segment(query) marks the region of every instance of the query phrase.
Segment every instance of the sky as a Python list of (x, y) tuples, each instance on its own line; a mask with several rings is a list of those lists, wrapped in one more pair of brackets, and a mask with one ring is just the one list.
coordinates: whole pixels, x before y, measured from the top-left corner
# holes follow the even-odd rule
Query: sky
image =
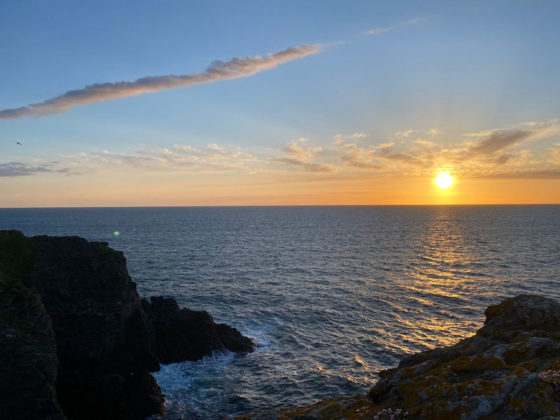
[[(118, 1), (7, 0), (0, 5), (0, 207), (309, 205), (508, 204), (560, 203), (560, 2), (555, 0), (421, 1)], [(455, 179), (451, 188), (440, 189), (433, 180), (444, 170)]]

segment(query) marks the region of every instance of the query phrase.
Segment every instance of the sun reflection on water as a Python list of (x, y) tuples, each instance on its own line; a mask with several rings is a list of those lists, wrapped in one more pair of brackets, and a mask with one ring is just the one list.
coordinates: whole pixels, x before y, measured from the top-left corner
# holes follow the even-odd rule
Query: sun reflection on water
[[(406, 290), (408, 298), (415, 302), (415, 307), (419, 306), (431, 309), (424, 311), (420, 310), (415, 316), (400, 317), (396, 318), (409, 333), (409, 338), (428, 347), (434, 347), (434, 343), (449, 345), (455, 343), (458, 339), (471, 334), (481, 320), (475, 318), (456, 317), (453, 312), (475, 312), (471, 305), (470, 298), (476, 296), (477, 280), (481, 274), (477, 272), (475, 257), (466, 240), (462, 221), (450, 208), (443, 206), (437, 208), (423, 235), (418, 236), (416, 249), (422, 250), (408, 264), (405, 284), (400, 285)], [(455, 310), (450, 311), (442, 309), (451, 307)]]

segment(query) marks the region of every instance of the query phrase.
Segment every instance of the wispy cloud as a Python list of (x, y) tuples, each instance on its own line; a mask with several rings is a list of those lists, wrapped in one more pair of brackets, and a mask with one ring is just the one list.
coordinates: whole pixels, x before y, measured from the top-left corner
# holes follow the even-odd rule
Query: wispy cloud
[(521, 160), (526, 164), (530, 161), (528, 151), (515, 151), (515, 147), (526, 141), (535, 141), (541, 139), (550, 138), (560, 134), (560, 126), (557, 119), (551, 121), (542, 123), (532, 122), (522, 124), (520, 128), (512, 129), (505, 129), (489, 130), (467, 134), (468, 137), (482, 139), (474, 142), (468, 142), (467, 146), (462, 149), (458, 149), (456, 156), (459, 162), (464, 162), (468, 161), (483, 166), (501, 166), (507, 163), (518, 166)]
[(560, 143), (558, 143), (554, 145), (555, 147), (550, 150), (551, 152), (551, 162), (554, 164), (560, 165)]
[(556, 178), (560, 170), (560, 126), (557, 120), (546, 122), (520, 124), (513, 128), (489, 130), (464, 134), (462, 138), (450, 138), (439, 141), (425, 139), (426, 129), (405, 129), (397, 139), (394, 134), (371, 144), (375, 135), (358, 131), (346, 135), (336, 134), (330, 142), (319, 145), (305, 138), (296, 139), (287, 143), (285, 147), (271, 151), (253, 151), (230, 145), (210, 144), (193, 146), (186, 144), (175, 144), (165, 148), (142, 148), (128, 152), (101, 151), (82, 153), (42, 160), (0, 163), (0, 176), (7, 177), (48, 174), (77, 175), (96, 172), (175, 173), (243, 174), (247, 175), (266, 174), (282, 177), (309, 179), (312, 173), (321, 179), (332, 173), (348, 178), (369, 172), (375, 176), (395, 175), (424, 177), (442, 169), (451, 170), (459, 177), (494, 178)]
[(373, 28), (369, 30), (364, 33), (366, 35), (377, 35), (392, 30), (393, 27), (391, 26), (389, 27), (381, 27)]
[(285, 172), (286, 165), (296, 168), (301, 172), (330, 173), (337, 171), (335, 166), (317, 161), (324, 151), (323, 147), (310, 145), (307, 139), (301, 138), (287, 144), (285, 148), (270, 155), (256, 155), (237, 147), (226, 147), (213, 143), (201, 148), (183, 144), (176, 144), (168, 148), (141, 148), (131, 152), (116, 152), (107, 150), (90, 152), (84, 152), (72, 155), (62, 155), (54, 159), (30, 163), (18, 162), (0, 163), (0, 177), (11, 177), (29, 175), (38, 175), (42, 173), (56, 173), (71, 176), (81, 175), (103, 171), (137, 171), (141, 173), (227, 173), (225, 172), (250, 174), (261, 173), (273, 173)]
[(373, 149), (360, 147), (353, 145), (346, 153), (339, 158), (346, 164), (353, 167), (364, 169), (380, 169), (383, 167), (376, 161), (375, 150)]
[(515, 130), (501, 130), (490, 133), (487, 138), (469, 147), (468, 152), (468, 156), (481, 155), (486, 155), (495, 153), (501, 150), (515, 145), (531, 136), (532, 132), (529, 130), (522, 130), (519, 129)]
[(272, 69), (284, 63), (318, 53), (321, 49), (321, 45), (302, 45), (262, 56), (253, 56), (242, 58), (234, 58), (228, 62), (214, 61), (204, 72), (191, 74), (146, 77), (130, 82), (125, 81), (121, 82), (96, 84), (90, 85), (82, 89), (69, 91), (59, 96), (40, 102), (17, 108), (0, 110), (0, 119), (17, 119), (25, 117), (37, 117), (47, 115), (63, 113), (76, 106), (137, 95), (169, 89), (187, 88), (193, 85), (233, 79), (249, 76), (265, 70)]
[[(339, 135), (335, 136), (335, 146), (339, 153), (339, 159), (348, 167), (374, 170), (379, 174), (395, 172), (419, 176), (444, 168), (453, 168), (455, 173), (468, 177), (555, 177), (557, 167), (551, 166), (560, 164), (560, 147), (552, 147), (544, 158), (537, 153), (542, 147), (535, 147), (536, 155), (526, 148), (520, 149), (520, 145), (534, 142), (541, 139), (553, 139), (560, 135), (560, 126), (557, 119), (546, 122), (533, 122), (520, 124), (517, 128), (488, 130), (466, 134), (468, 141), (434, 141), (434, 136), (440, 136), (442, 132), (435, 128), (428, 130), (407, 129), (393, 133), (396, 141), (389, 141), (375, 145), (363, 145), (356, 139)], [(429, 140), (418, 136), (423, 133), (430, 135)]]
[(376, 27), (368, 30), (364, 32), (364, 35), (378, 35), (383, 33), (388, 32), (403, 26), (415, 24), (419, 22), (421, 20), (418, 18), (414, 18), (407, 21), (398, 24), (385, 27)]
[(413, 134), (417, 132), (418, 131), (413, 129), (409, 129), (407, 130), (395, 132), (395, 136), (398, 137), (407, 138)]
[(427, 148), (432, 148), (437, 146), (437, 143), (427, 140), (419, 138), (415, 140), (414, 143)]
[(35, 175), (41, 173), (50, 172), (54, 170), (47, 165), (34, 166), (28, 165), (24, 163), (18, 162), (9, 162), (7, 163), (0, 163), (0, 177), (9, 177), (24, 176)]
[(477, 176), (482, 178), (497, 179), (560, 179), (560, 168), (552, 168), (550, 169), (535, 169), (521, 170), (505, 172), (499, 172)]
[(315, 146), (313, 147), (308, 144), (308, 140), (304, 138), (299, 139), (291, 142), (285, 149), (289, 157), (277, 158), (270, 159), (273, 161), (298, 167), (309, 172), (334, 172), (335, 168), (331, 165), (313, 162), (313, 160), (319, 153), (323, 151), (323, 147)]
[(237, 148), (230, 150), (216, 144), (210, 144), (204, 148), (195, 148), (189, 145), (175, 145), (171, 148), (141, 149), (131, 153), (116, 153), (108, 151), (90, 153), (81, 157), (96, 166), (116, 168), (123, 167), (152, 171), (164, 171), (171, 172), (178, 171), (201, 172), (220, 172), (234, 170), (249, 172), (254, 169), (248, 164), (258, 161), (256, 157)]

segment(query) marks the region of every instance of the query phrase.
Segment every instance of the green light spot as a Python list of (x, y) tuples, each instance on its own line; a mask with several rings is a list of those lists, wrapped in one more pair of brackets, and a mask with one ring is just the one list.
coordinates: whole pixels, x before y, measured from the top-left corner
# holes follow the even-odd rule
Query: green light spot
[(114, 234), (115, 237), (119, 237), (120, 233), (119, 231), (115, 231)]

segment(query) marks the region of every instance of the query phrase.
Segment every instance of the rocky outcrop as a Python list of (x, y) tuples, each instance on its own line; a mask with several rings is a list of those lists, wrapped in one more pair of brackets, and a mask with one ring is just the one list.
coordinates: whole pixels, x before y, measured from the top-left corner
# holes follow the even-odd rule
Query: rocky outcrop
[(241, 335), (239, 331), (225, 324), (216, 324), (208, 312), (204, 311), (193, 311), (185, 308), (181, 310), (177, 303), (172, 299), (160, 297), (151, 297), (151, 303), (144, 299), (142, 301), (143, 308), (155, 329), (155, 351), (161, 363), (171, 363), (184, 360), (198, 360), (215, 350), (222, 351), (228, 350), (234, 352), (251, 351), (253, 344), (252, 340)]
[(398, 367), (380, 372), (380, 379), (367, 396), (324, 400), (312, 406), (262, 413), (246, 418), (296, 418), (319, 419), (366, 418), (391, 418), (383, 409), (402, 410), (393, 418), (422, 419), (513, 419), (559, 418), (560, 414), (560, 374), (553, 373), (560, 371), (560, 303), (542, 296), (522, 295), (487, 308), (485, 325), (473, 336), (463, 340), (451, 347), (441, 348), (411, 355), (403, 359)]
[[(78, 237), (54, 237), (42, 236), (27, 238), (15, 231), (2, 231), (0, 235), (0, 285), (11, 292), (1, 294), (0, 340), (3, 344), (0, 356), (2, 378), (14, 379), (9, 382), (3, 381), (0, 396), (0, 413), (10, 413), (9, 418), (52, 418), (99, 419), (137, 419), (163, 411), (163, 395), (149, 372), (159, 370), (159, 363), (199, 359), (215, 350), (252, 351), (254, 343), (232, 328), (215, 323), (207, 313), (180, 309), (172, 299), (153, 298), (151, 303), (141, 301), (127, 271), (124, 255), (109, 248), (106, 243), (90, 242)], [(234, 337), (235, 346), (231, 344), (230, 335)], [(24, 414), (24, 409), (36, 416)], [(219, 334), (223, 329), (230, 334)]]
[(55, 420), (65, 419), (58, 402), (55, 389), (57, 373), (57, 358), (55, 337), (51, 325), (51, 320), (45, 309), (37, 292), (24, 286), (0, 284), (0, 417), (32, 420), (48, 418)]

